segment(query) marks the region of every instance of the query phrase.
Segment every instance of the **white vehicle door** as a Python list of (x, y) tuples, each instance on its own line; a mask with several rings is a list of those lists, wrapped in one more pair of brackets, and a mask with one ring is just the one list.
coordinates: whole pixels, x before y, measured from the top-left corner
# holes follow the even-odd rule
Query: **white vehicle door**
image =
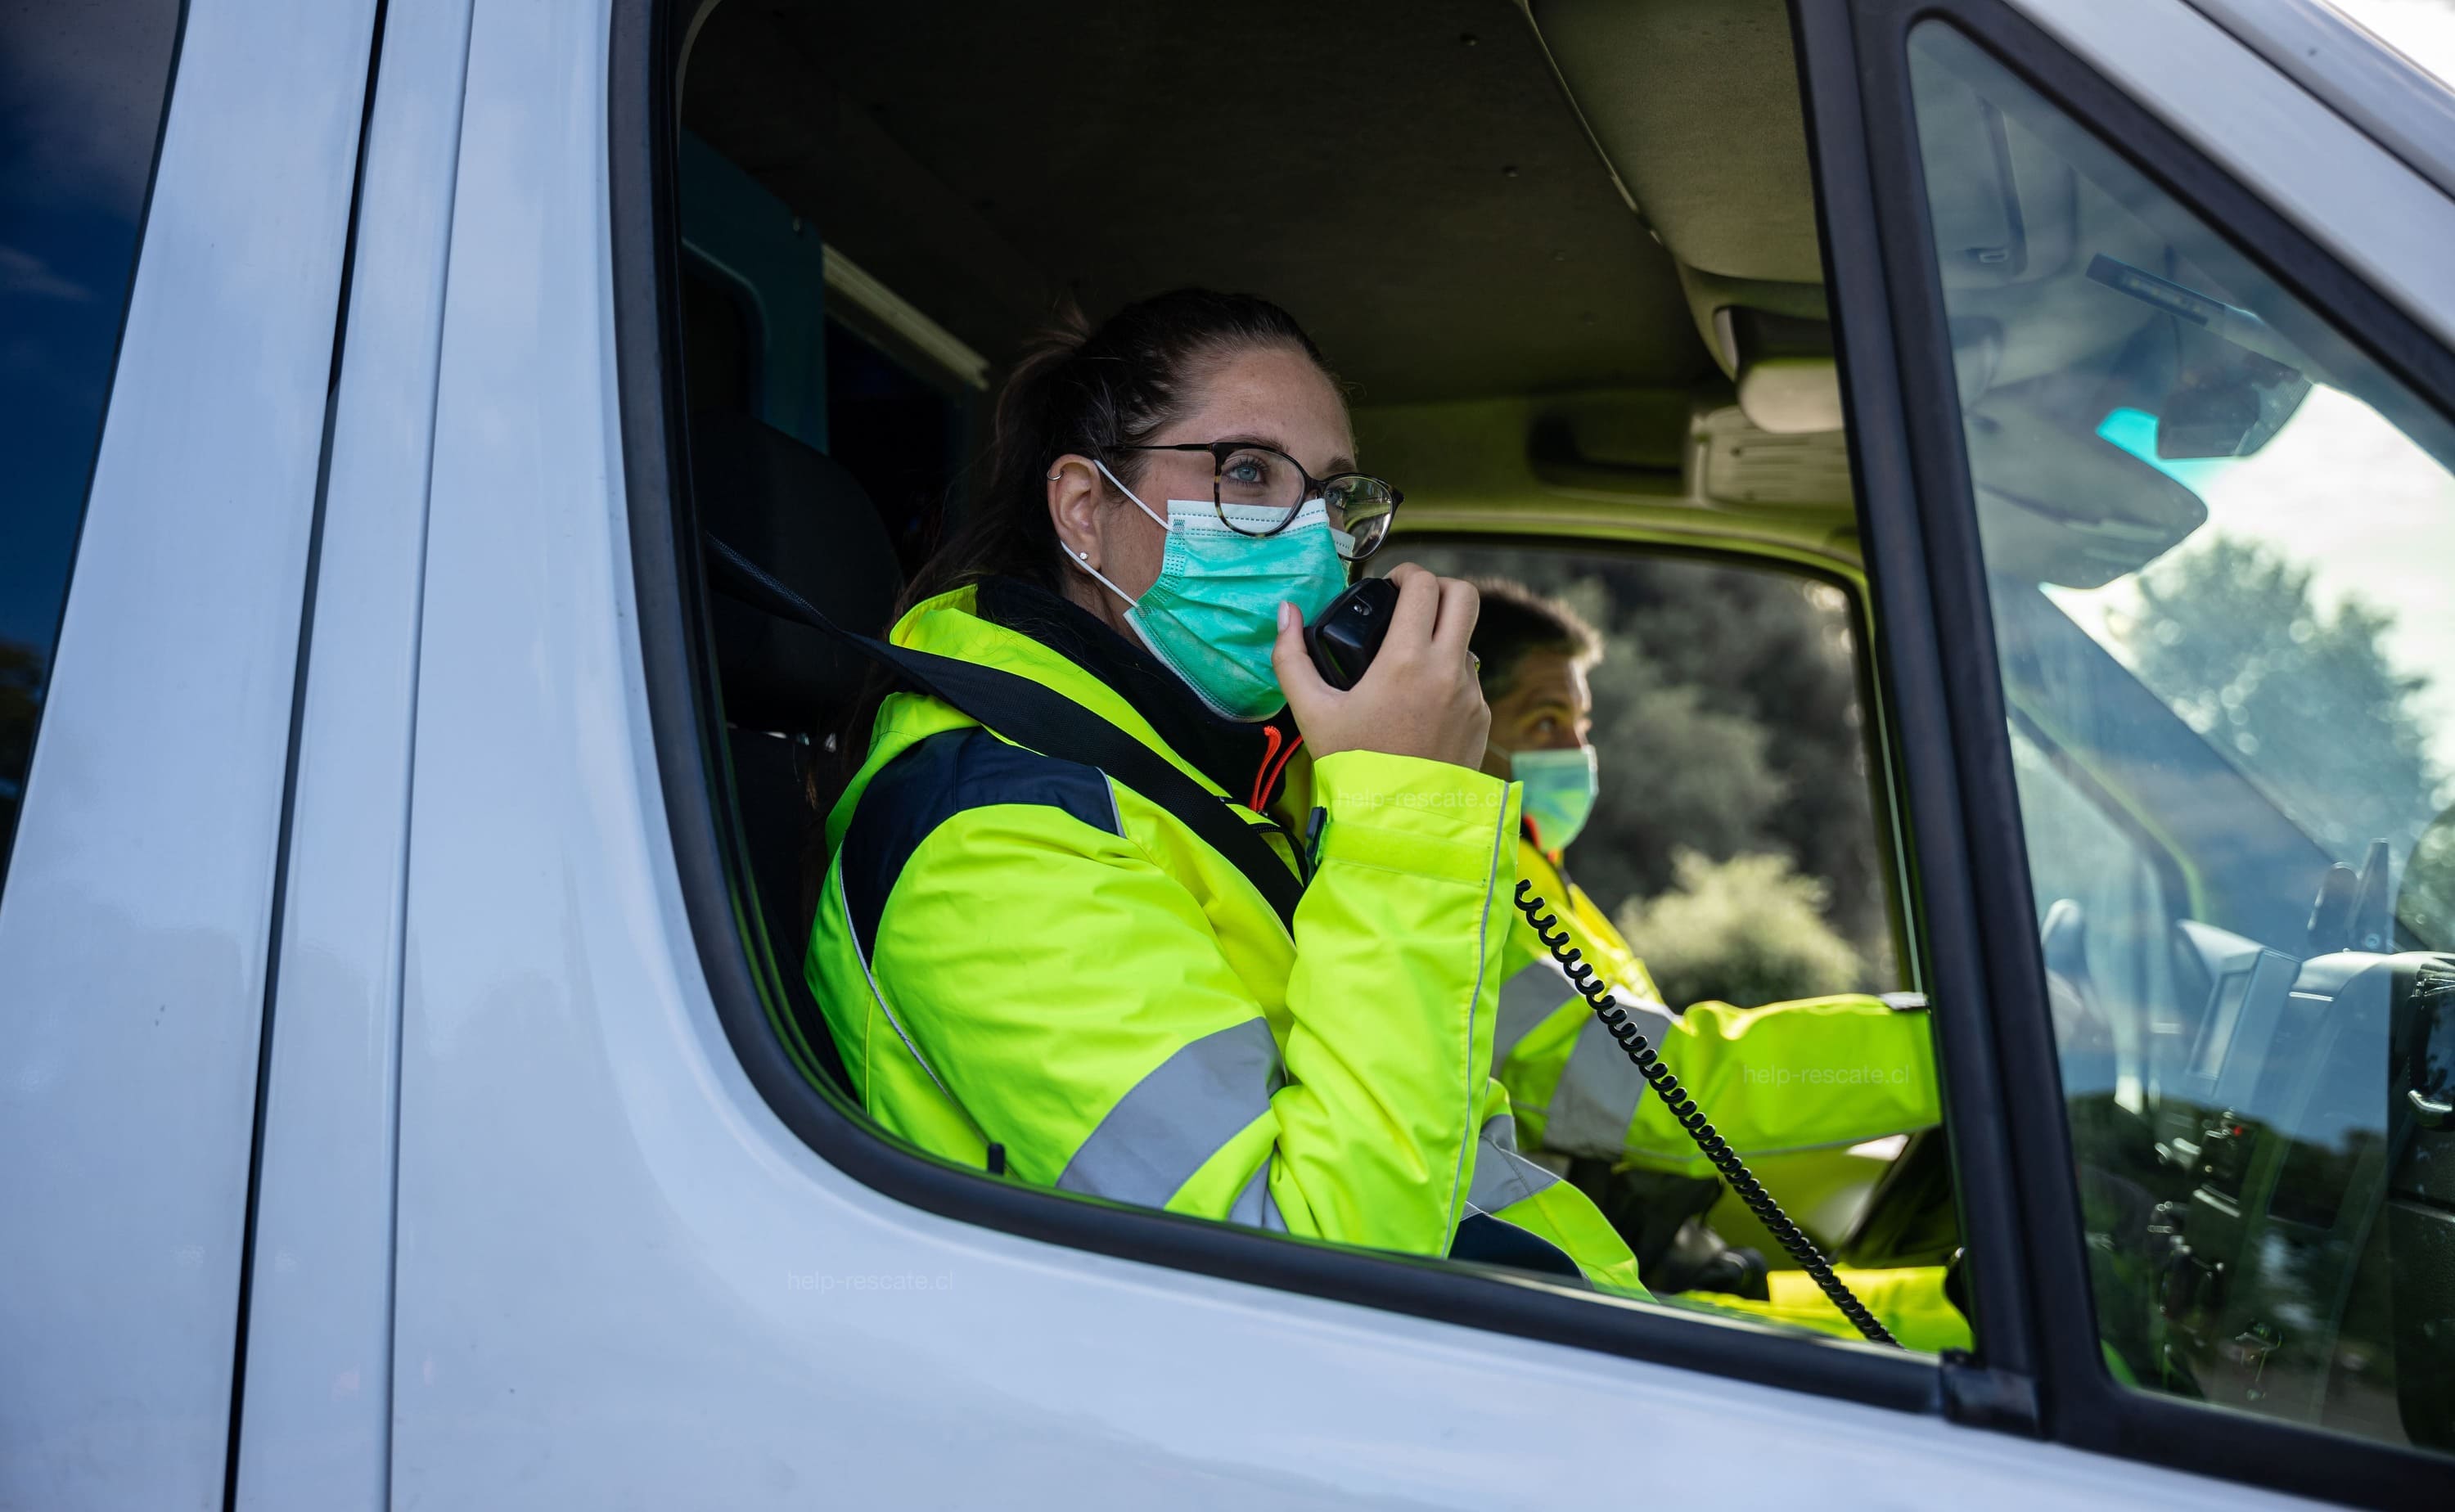
[[(383, 9), (190, 1), (179, 73), (244, 54), (219, 94), (175, 90), (128, 334), (0, 914), (11, 1276), (4, 1499), (47, 1505), (710, 1504), (1565, 1506), (1677, 1496), (1688, 1482), (1743, 1500), (2243, 1506), (2305, 1493), (2388, 1505), (2445, 1476), (2423, 1449), (2243, 1397), (2223, 1413), (2109, 1375), (2083, 1221), (2029, 875), (1983, 857), (2039, 854), (1986, 599), (1990, 558), (1958, 419), (1958, 293), (1929, 233), (1941, 169), (1921, 152), (1912, 24), (1938, 10), (2092, 131), (2108, 131), (2258, 258), (2323, 270), (2293, 286), (2393, 357), (2425, 408), (2443, 403), (2444, 270), (2419, 255), (2445, 208), (2299, 86), (2254, 96), (2329, 150), (2320, 168), (2228, 145), (2215, 122), (2267, 65), (2178, 0), (2063, 6), (2045, 27), (1993, 0), (1802, 6), (1796, 16), (1860, 501), (1877, 565), (1878, 642), (1919, 864), (1917, 943), (1938, 1004), (1981, 1354), (1922, 1360), (1027, 1189), (897, 1147), (795, 1067), (770, 1017), (780, 969), (749, 899), (708, 655), (678, 375), (674, 74), (701, 5), (396, 0)], [(2167, 97), (2138, 72), (2139, 35), (2181, 28), (2219, 97)], [(187, 381), (140, 411), (130, 364), (165, 348)], [(1575, 93), (1574, 7), (1531, 7)], [(180, 204), (200, 250), (188, 263), (156, 259), (163, 208)], [(2254, 1315), (2227, 1369), (2292, 1366)], [(228, 176), (182, 202), (172, 170), (212, 148)], [(189, 1006), (177, 1036), (147, 1028), (163, 1003)], [(146, 291), (192, 265), (214, 281)], [(2188, 1348), (2234, 1344), (2203, 1319)]]
[(221, 1505), (227, 1492), (264, 1036), (306, 592), (313, 573), (324, 433), (375, 0), (191, 0), (186, 4), (11, 8), (0, 26), (0, 97), (7, 99), (0, 238), (9, 479), (0, 491), (0, 1504), (41, 1507)]
[[(671, 71), (688, 15), (629, 3), (556, 11), (478, 5), (472, 28), (438, 360), (417, 673), (401, 998), (390, 1478), (394, 1497), (460, 1505), (621, 1501), (792, 1506), (815, 1498), (903, 1504), (1569, 1505), (1654, 1494), (1611, 1421), (1758, 1497), (1834, 1496), (1836, 1485), (1944, 1505), (2011, 1496), (2043, 1506), (2146, 1494), (2186, 1504), (2240, 1504), (2242, 1488), (2040, 1441), (2030, 1354), (1941, 1363), (1769, 1337), (1695, 1319), (1026, 1190), (888, 1145), (794, 1068), (769, 1018), (770, 959), (746, 900), (710, 696), (675, 381)], [(2028, 1318), (2029, 1297), (2009, 1278), (2008, 1315)]]

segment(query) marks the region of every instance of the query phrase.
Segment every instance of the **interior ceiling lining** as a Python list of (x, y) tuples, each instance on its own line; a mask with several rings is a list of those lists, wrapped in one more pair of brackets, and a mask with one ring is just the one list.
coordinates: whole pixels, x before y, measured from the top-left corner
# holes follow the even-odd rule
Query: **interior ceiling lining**
[(1128, 0), (994, 9), (933, 0), (886, 6), (725, 0), (698, 36), (684, 105), (688, 125), (817, 224), (823, 235), (963, 338), (1003, 361), (1065, 295), (1096, 316), (1129, 299), (1185, 283), (1254, 291), (1285, 304), (1306, 323), (1364, 404), (1630, 387), (1685, 388), (1715, 371), (1691, 317), (1671, 258), (1628, 211), (1520, 13), (1504, 0), (1231, 0), (1195, 10)]
[(1532, 0), (1531, 10), (1595, 138), (1638, 202), (1639, 210), (1680, 263), (1724, 279), (1820, 285), (1822, 272), (1803, 111), (1785, 0)]

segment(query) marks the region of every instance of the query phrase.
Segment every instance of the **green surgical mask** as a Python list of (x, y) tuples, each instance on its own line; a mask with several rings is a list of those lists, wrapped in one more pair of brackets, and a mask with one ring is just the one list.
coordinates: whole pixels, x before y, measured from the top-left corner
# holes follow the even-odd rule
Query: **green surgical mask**
[(1555, 853), (1565, 849), (1585, 827), (1598, 796), (1598, 766), (1594, 749), (1588, 744), (1567, 749), (1528, 749), (1512, 754), (1511, 773), (1523, 786), (1522, 812), (1534, 824), (1541, 845)]
[[(1129, 499), (1168, 532), (1162, 568), (1152, 586), (1138, 598), (1126, 595), (1076, 554), (1076, 563), (1128, 605), (1126, 618), (1147, 648), (1215, 712), (1239, 722), (1256, 722), (1273, 716), (1287, 702), (1271, 665), (1279, 603), (1291, 602), (1309, 623), (1346, 587), (1348, 572), (1322, 499), (1308, 500), (1286, 529), (1272, 535), (1244, 534), (1228, 525), (1214, 501), (1170, 499), (1163, 519), (1101, 464), (1095, 464)], [(1277, 511), (1247, 511), (1230, 504), (1228, 514), (1250, 514), (1256, 531), (1282, 517)]]

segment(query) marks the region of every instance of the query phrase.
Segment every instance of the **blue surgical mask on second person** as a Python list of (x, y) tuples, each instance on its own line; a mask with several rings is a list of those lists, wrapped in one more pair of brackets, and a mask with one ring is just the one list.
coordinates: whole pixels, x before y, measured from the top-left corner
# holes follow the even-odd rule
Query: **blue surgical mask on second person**
[[(1307, 500), (1288, 527), (1270, 535), (1244, 534), (1228, 525), (1213, 500), (1169, 499), (1163, 518), (1101, 463), (1095, 463), (1111, 483), (1168, 533), (1162, 567), (1152, 585), (1139, 598), (1127, 595), (1076, 554), (1076, 563), (1128, 605), (1126, 618), (1147, 648), (1216, 713), (1242, 723), (1268, 719), (1287, 701), (1271, 665), (1279, 603), (1291, 602), (1309, 623), (1346, 587), (1348, 572), (1322, 499)], [(1256, 530), (1280, 517), (1276, 512), (1255, 511)]]
[(1554, 853), (1563, 850), (1583, 831), (1598, 796), (1598, 765), (1594, 749), (1587, 744), (1566, 749), (1531, 749), (1516, 751), (1511, 757), (1512, 776), (1523, 786), (1522, 812), (1533, 824), (1541, 846)]

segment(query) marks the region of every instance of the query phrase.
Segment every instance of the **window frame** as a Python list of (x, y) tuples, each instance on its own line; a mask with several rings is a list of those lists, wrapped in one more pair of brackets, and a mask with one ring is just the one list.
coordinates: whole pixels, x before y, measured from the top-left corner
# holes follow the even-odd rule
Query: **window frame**
[(2101, 1363), (2008, 732), (2007, 713), (1927, 206), (1910, 85), (1910, 29), (1925, 20), (1946, 21), (2220, 234), (2426, 403), (2455, 413), (2455, 355), (2143, 107), (2000, 0), (1852, 0), (1848, 7), (1795, 5), (1793, 22), (1807, 82), (1810, 131), (1873, 589), (1888, 631), (1877, 644), (1893, 696), (1943, 1002), (1969, 1001), (1976, 1034), (1940, 1038), (1949, 1085), (1983, 1086), (1950, 1050), (1982, 1040), (1997, 1066), (2003, 1146), (1967, 1166), (2007, 1178), (1972, 1206), (1985, 1232), (1970, 1236), (1978, 1311), (1993, 1318), (2005, 1300), (2023, 1307), (2019, 1370), (2036, 1381), (2039, 1432), (2075, 1446), (2334, 1501), (2384, 1506), (2413, 1503), (2450, 1472), (2444, 1457), (2302, 1424), (2259, 1419), (2119, 1385)]
[(685, 404), (680, 384), (676, 76), (690, 10), (688, 0), (614, 0), (609, 50), (609, 200), (617, 399), (649, 726), (689, 926), (719, 1020), (751, 1084), (793, 1134), (842, 1173), (896, 1200), (1002, 1234), (1437, 1320), (1911, 1413), (1949, 1412), (1960, 1366), (1847, 1341), (1788, 1337), (1744, 1324), (1613, 1302), (1528, 1279), (1475, 1274), (1452, 1261), (1374, 1253), (1019, 1186), (899, 1143), (868, 1122), (839, 1092), (815, 1086), (799, 1072), (771, 1025), (778, 962), (746, 893), (749, 873), (724, 751), (693, 506), (687, 494)]

